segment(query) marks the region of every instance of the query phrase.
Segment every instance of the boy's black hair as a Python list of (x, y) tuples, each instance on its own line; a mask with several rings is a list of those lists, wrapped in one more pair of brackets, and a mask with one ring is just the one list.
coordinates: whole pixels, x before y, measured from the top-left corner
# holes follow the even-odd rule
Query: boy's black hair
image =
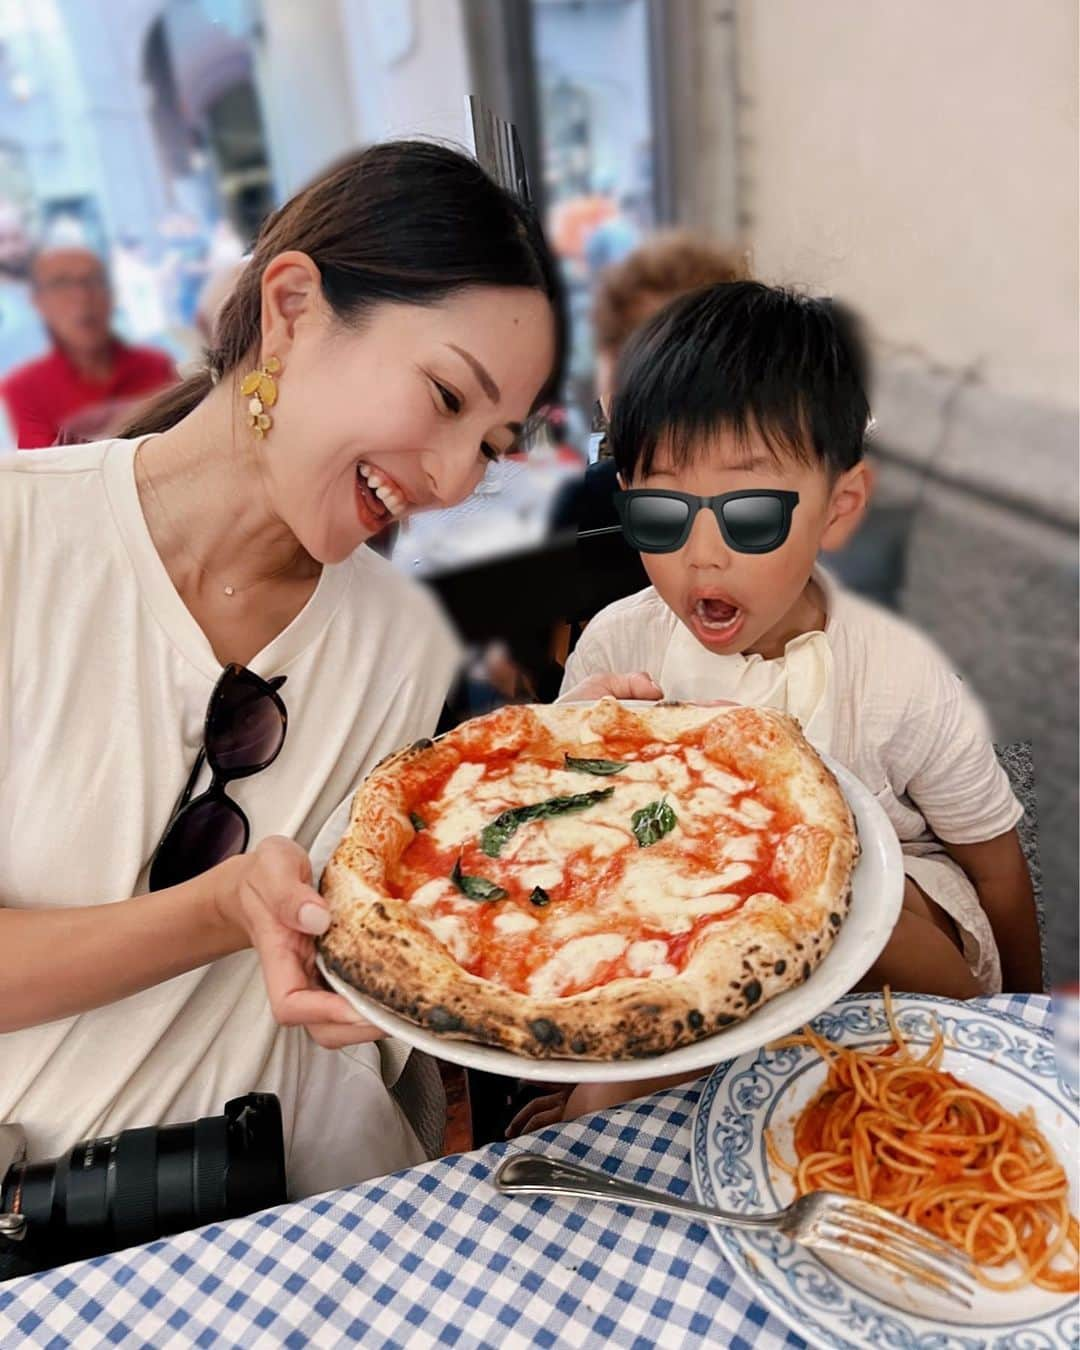
[(790, 456), (807, 465), (819, 464), (834, 476), (860, 461), (869, 417), (867, 360), (855, 317), (835, 300), (815, 299), (750, 280), (705, 287), (668, 305), (634, 336), (618, 365), (609, 435), (618, 469), (626, 483), (652, 472), (658, 448), (664, 447), (678, 468), (693, 460), (719, 431), (731, 430), (745, 447), (750, 433), (759, 434), (775, 457)]

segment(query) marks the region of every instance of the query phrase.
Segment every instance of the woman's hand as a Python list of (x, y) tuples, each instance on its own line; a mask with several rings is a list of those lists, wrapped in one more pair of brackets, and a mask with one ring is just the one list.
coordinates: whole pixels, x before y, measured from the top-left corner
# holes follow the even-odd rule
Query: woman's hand
[(330, 911), (312, 884), (312, 871), (309, 857), (295, 842), (276, 835), (262, 840), (254, 851), (231, 860), (222, 866), (231, 869), (223, 907), (229, 919), (244, 931), (259, 957), (274, 1019), (284, 1026), (302, 1026), (321, 1047), (332, 1049), (378, 1039), (385, 1034), (354, 1011), (345, 999), (325, 988), (316, 969), (314, 937), (325, 932), (330, 924)]
[(627, 700), (660, 700), (663, 696), (662, 690), (645, 671), (626, 674), (607, 673), (589, 677), (570, 690), (560, 695), (560, 702), (582, 701), (592, 701), (608, 695)]

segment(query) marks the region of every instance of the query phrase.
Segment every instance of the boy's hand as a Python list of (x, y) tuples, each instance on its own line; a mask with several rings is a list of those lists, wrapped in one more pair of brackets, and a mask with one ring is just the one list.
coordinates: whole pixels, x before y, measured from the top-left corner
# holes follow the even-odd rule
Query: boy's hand
[(566, 1106), (572, 1087), (567, 1085), (545, 1095), (530, 1100), (517, 1112), (506, 1128), (505, 1134), (507, 1138), (513, 1138), (525, 1133), (539, 1130), (563, 1120)]
[(560, 695), (560, 702), (596, 700), (608, 695), (627, 700), (660, 700), (663, 696), (663, 692), (653, 679), (645, 671), (626, 674), (607, 673), (589, 677), (570, 690)]

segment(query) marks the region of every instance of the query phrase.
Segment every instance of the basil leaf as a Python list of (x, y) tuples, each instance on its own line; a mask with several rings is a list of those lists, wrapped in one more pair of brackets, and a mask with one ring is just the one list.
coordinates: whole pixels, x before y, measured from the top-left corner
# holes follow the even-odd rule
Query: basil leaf
[(419, 832), (427, 829), (427, 824), (424, 819), (414, 812), (409, 812), (409, 819), (415, 831)]
[(677, 823), (677, 819), (673, 810), (662, 798), (633, 813), (631, 826), (640, 847), (647, 847), (657, 842), (665, 835), (672, 831)]
[(609, 788), (588, 793), (553, 798), (543, 802), (507, 809), (481, 831), (480, 844), (483, 851), (489, 857), (499, 857), (503, 847), (520, 826), (535, 820), (584, 810), (611, 796), (615, 788)]
[(535, 886), (530, 895), (530, 901), (535, 905), (541, 907), (550, 904), (550, 896), (541, 886)]
[(576, 758), (566, 754), (564, 758), (566, 768), (574, 771), (596, 775), (605, 776), (613, 775), (623, 771), (628, 766), (627, 763), (601, 759)]
[(467, 898), (477, 901), (494, 901), (506, 898), (508, 892), (486, 878), (461, 874), (460, 857), (454, 864), (450, 878), (453, 883)]

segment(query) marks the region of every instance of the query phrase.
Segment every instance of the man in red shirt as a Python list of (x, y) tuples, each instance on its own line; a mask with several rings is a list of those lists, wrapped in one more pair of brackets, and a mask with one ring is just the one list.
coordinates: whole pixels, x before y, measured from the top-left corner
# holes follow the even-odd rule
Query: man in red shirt
[(127, 346), (111, 332), (112, 295), (102, 261), (87, 248), (59, 247), (39, 252), (32, 267), (32, 297), (53, 342), (51, 353), (17, 368), (0, 381), (0, 392), (19, 449), (46, 447), (60, 440), (90, 440), (107, 433), (125, 408), (178, 379), (171, 358), (151, 348)]

